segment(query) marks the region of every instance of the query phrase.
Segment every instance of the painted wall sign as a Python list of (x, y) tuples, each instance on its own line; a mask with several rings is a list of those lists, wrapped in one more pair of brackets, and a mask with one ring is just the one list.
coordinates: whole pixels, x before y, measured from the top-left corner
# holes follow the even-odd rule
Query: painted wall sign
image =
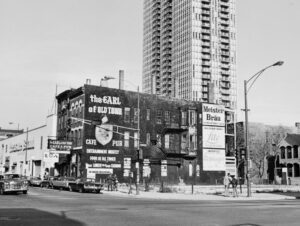
[(217, 149), (203, 149), (203, 170), (206, 171), (225, 171), (225, 150)]
[(111, 168), (87, 168), (87, 178), (91, 178), (95, 179), (96, 178), (96, 174), (107, 175), (111, 174), (113, 173), (113, 169)]
[(203, 126), (203, 148), (216, 148), (225, 149), (225, 127), (204, 126)]
[(203, 125), (223, 126), (225, 126), (225, 111), (224, 106), (220, 105), (206, 104), (202, 104), (202, 120)]
[(113, 136), (113, 125), (107, 124), (103, 124), (101, 125), (96, 127), (95, 130), (95, 135), (96, 139), (100, 144), (105, 145), (109, 143), (112, 140)]
[[(89, 113), (93, 113), (117, 115), (122, 115), (122, 108), (116, 107), (113, 106), (117, 106), (121, 105), (120, 97), (112, 96), (98, 96), (94, 94), (91, 94), (89, 97), (89, 104), (88, 111)], [(105, 106), (107, 105), (114, 105), (112, 106)]]

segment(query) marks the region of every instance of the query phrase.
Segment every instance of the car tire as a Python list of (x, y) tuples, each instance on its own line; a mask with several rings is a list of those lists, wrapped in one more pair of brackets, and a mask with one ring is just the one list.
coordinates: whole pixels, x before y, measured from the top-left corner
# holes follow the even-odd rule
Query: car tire
[(68, 187), (70, 192), (74, 191), (73, 190), (71, 186), (69, 185)]
[(23, 194), (27, 194), (27, 190), (25, 190), (24, 189)]

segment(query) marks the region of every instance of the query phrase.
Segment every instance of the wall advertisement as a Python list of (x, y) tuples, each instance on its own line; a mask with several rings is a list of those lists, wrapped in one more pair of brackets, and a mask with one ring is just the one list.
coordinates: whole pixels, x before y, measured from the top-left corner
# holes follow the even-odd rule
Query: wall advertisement
[(219, 149), (203, 149), (203, 170), (206, 171), (225, 171), (226, 167), (225, 166), (225, 150)]
[(202, 107), (202, 116), (203, 122), (202, 120), (203, 125), (220, 126), (225, 126), (225, 111), (224, 106), (220, 105), (207, 104), (203, 104)]
[(225, 149), (225, 127), (206, 126), (203, 126), (203, 148), (210, 148)]

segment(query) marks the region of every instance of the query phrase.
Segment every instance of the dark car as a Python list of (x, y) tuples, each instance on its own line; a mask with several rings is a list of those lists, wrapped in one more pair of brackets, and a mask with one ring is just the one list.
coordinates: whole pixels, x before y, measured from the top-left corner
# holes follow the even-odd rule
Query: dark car
[(95, 180), (93, 179), (87, 179), (79, 178), (75, 180), (77, 181), (70, 181), (69, 184), (68, 189), (69, 187), (69, 191), (78, 191), (82, 193), (85, 192), (91, 192), (100, 193), (100, 192), (103, 188), (103, 184), (99, 183), (100, 182), (95, 182)]
[(0, 195), (3, 195), (7, 193), (13, 193), (22, 192), (23, 194), (27, 194), (28, 188), (28, 180), (25, 178), (24, 178), (18, 174), (7, 174), (3, 175), (0, 175)]

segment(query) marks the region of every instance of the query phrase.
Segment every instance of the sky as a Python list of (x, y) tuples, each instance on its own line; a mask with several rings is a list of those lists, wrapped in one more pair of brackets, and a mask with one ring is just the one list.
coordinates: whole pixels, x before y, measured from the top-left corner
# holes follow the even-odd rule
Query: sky
[[(87, 79), (91, 79), (93, 85), (98, 85), (104, 76), (112, 76), (118, 78), (118, 73), (120, 69), (125, 71), (125, 88), (135, 90), (137, 86), (141, 86), (142, 70), (143, 6), (143, 0), (0, 0), (0, 127), (13, 129), (20, 128), (34, 128), (45, 124), (47, 115), (53, 111), (55, 94), (70, 88), (77, 88), (83, 85)], [(248, 79), (257, 72), (279, 60), (284, 61), (284, 65), (277, 67), (272, 67), (264, 72), (248, 93), (249, 121), (275, 125), (294, 126), (295, 122), (300, 121), (300, 103), (297, 98), (298, 88), (300, 84), (297, 53), (300, 49), (300, 27), (298, 23), (300, 19), (300, 0), (237, 0), (237, 58), (238, 120), (244, 120), (244, 114), (240, 109), (244, 108), (243, 81)], [(117, 80), (109, 80), (109, 86), (117, 88)]]

